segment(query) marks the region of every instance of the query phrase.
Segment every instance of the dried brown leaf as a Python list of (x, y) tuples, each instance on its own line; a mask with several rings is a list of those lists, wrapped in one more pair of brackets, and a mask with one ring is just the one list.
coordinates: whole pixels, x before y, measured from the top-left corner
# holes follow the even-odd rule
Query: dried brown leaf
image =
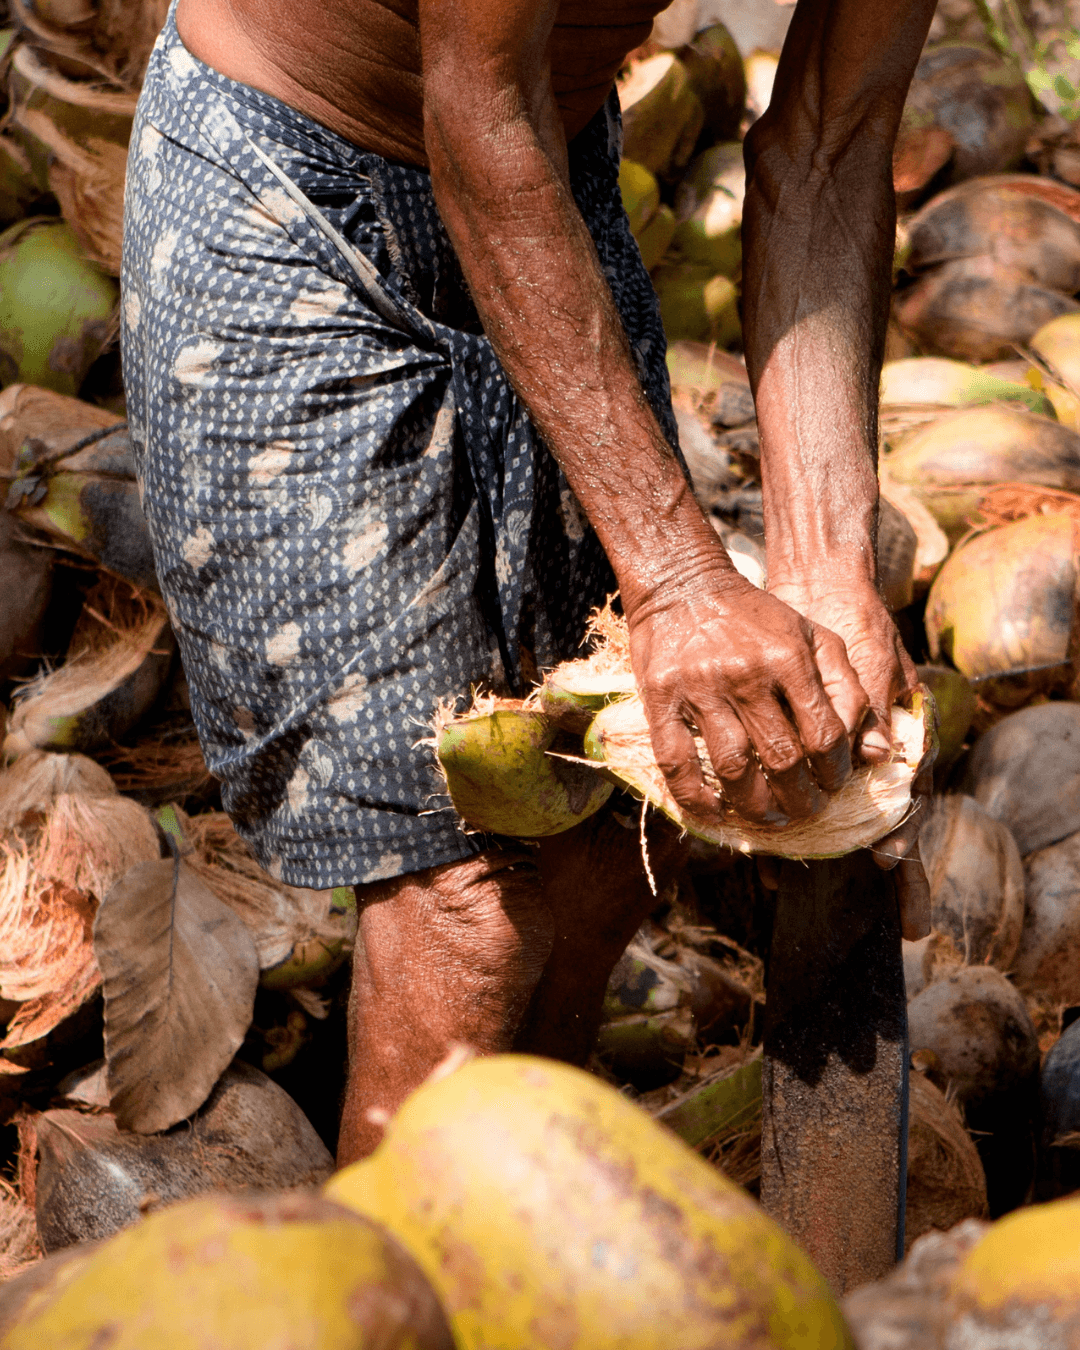
[(259, 972), (258, 953), (245, 925), (181, 859), (139, 863), (108, 893), (101, 905), (94, 928), (95, 949), (104, 981), (106, 1058), (111, 1104), (121, 1128), (146, 1133), (166, 1129), (197, 1111), (240, 1046), (250, 1023)]

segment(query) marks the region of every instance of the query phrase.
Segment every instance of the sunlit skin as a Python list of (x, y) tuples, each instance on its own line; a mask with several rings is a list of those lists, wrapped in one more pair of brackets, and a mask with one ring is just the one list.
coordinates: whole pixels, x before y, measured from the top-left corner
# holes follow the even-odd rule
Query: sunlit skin
[[(567, 187), (567, 144), (602, 106), (625, 55), (646, 38), (660, 0), (180, 0), (177, 25), (188, 48), (218, 71), (276, 96), (367, 150), (425, 167), (488, 337), (603, 543), (618, 579), (656, 756), (678, 801), (700, 815), (718, 810), (694, 750), (693, 728), (703, 737), (726, 799), (748, 817), (775, 823), (812, 814), (850, 777), (853, 760), (880, 761), (889, 755), (887, 711), (917, 678), (876, 589), (876, 394), (888, 311), (895, 216), (890, 157), (904, 97), (933, 13), (934, 0), (799, 0), (769, 110), (748, 136), (743, 281), (746, 360), (758, 405), (769, 578), (767, 594), (741, 578), (694, 499), (647, 403), (591, 240)], [(518, 1047), (582, 1062), (588, 1053), (610, 967), (653, 902), (638, 861), (636, 836), (610, 822), (581, 828), (513, 865), (493, 854), (364, 889), (351, 1009), (351, 1065), (338, 1162), (364, 1155), (379, 1142), (380, 1123), (458, 1040), (489, 1052)], [(915, 845), (918, 816), (874, 851), (895, 873), (905, 936), (927, 932), (930, 904)], [(676, 866), (678, 845), (660, 838), (661, 865)]]

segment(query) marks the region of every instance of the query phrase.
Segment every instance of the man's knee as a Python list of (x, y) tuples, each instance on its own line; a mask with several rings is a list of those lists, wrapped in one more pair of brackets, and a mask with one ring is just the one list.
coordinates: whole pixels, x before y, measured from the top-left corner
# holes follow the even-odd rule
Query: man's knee
[(379, 963), (379, 953), (394, 948), (409, 966), (421, 962), (438, 983), (450, 982), (465, 995), (494, 985), (528, 994), (538, 980), (552, 949), (554, 929), (551, 913), (543, 894), (536, 859), (525, 853), (495, 848), (468, 859), (358, 890), (360, 934), (368, 963)]

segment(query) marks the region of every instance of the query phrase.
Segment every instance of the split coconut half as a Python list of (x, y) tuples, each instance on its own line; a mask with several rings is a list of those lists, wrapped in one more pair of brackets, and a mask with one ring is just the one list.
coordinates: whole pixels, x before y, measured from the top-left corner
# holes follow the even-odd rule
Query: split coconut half
[[(646, 714), (632, 674), (626, 622), (608, 608), (594, 618), (591, 635), (597, 640), (593, 652), (583, 660), (564, 663), (548, 674), (541, 689), (522, 702), (481, 697), (465, 715), (437, 717), (434, 742), (451, 800), (468, 828), (520, 837), (542, 837), (569, 829), (601, 808), (613, 782), (663, 813), (686, 832), (711, 843), (743, 852), (802, 858), (840, 856), (872, 844), (898, 827), (912, 809), (911, 787), (933, 738), (933, 699), (922, 685), (913, 695), (910, 708), (895, 707), (892, 716), (893, 752), (888, 762), (859, 768), (817, 815), (777, 829), (747, 821), (722, 803), (719, 816), (704, 819), (685, 811), (675, 800), (655, 759)], [(695, 738), (705, 779), (720, 798), (720, 785), (702, 740)], [(592, 767), (596, 779), (580, 776)]]

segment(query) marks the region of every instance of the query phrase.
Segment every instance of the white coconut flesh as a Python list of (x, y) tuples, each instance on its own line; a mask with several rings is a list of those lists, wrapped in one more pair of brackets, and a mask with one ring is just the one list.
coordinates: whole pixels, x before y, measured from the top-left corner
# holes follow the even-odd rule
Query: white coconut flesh
[[(794, 821), (782, 828), (767, 827), (745, 820), (729, 807), (723, 809), (718, 823), (689, 814), (675, 801), (654, 758), (644, 707), (636, 694), (611, 703), (597, 714), (587, 738), (588, 751), (633, 791), (694, 836), (741, 852), (800, 858), (837, 857), (873, 844), (899, 826), (912, 809), (911, 786), (929, 741), (929, 704), (918, 699), (913, 712), (897, 706), (892, 713), (893, 754), (888, 762), (858, 769), (842, 789), (829, 796), (823, 809), (813, 817)], [(718, 794), (720, 786), (703, 741), (695, 739), (705, 780)]]

